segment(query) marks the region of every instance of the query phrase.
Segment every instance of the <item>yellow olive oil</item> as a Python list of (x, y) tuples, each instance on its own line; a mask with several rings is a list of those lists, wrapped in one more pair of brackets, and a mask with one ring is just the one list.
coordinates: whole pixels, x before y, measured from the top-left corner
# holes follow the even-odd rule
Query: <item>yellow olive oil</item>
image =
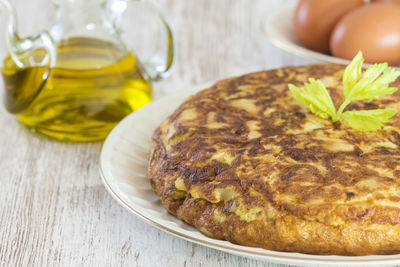
[(18, 120), (33, 131), (59, 140), (80, 141), (92, 141), (103, 140), (118, 122), (133, 111), (137, 110), (151, 101), (152, 97), (152, 85), (133, 53), (124, 50), (111, 43), (92, 38), (72, 38), (58, 43), (56, 65), (50, 69), (46, 67), (33, 67), (20, 69), (13, 65), (10, 56), (5, 59), (2, 75), (6, 86), (5, 103), (8, 110), (17, 114)]

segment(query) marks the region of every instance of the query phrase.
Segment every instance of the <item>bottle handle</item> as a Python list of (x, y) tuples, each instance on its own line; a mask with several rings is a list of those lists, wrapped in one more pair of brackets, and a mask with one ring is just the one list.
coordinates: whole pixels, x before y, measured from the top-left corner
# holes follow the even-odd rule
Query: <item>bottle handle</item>
[(35, 98), (39, 95), (49, 75), (51, 67), (55, 66), (56, 58), (56, 47), (52, 38), (46, 31), (44, 31), (34, 36), (30, 36), (25, 38), (20, 38), (17, 32), (17, 22), (15, 10), (8, 0), (0, 0), (0, 12), (6, 12), (8, 16), (7, 21), (6, 39), (9, 56), (4, 60), (3, 73), (3, 78), (7, 80), (6, 76), (14, 76), (22, 69), (24, 69), (37, 66), (44, 67), (44, 71), (41, 76), (41, 80), (30, 81), (30, 90), (20, 91), (21, 88), (14, 85), (6, 86), (5, 95), (6, 100), (5, 103), (6, 109), (11, 113), (17, 113), (23, 110), (30, 105)]
[(174, 40), (172, 31), (159, 5), (155, 1), (151, 0), (122, 0), (125, 2), (130, 3), (128, 2), (139, 1), (145, 3), (157, 14), (165, 30), (166, 34), (166, 43), (167, 47), (165, 59), (163, 63), (156, 63), (155, 60), (150, 60), (143, 62), (145, 70), (150, 77), (152, 81), (158, 81), (168, 75), (173, 63), (174, 57)]
[[(16, 13), (13, 7), (8, 0), (0, 0), (0, 11), (6, 11), (8, 16), (6, 36), (7, 43), (7, 47), (11, 57), (15, 64), (20, 68), (25, 68), (35, 66), (41, 66), (45, 65), (51, 67), (55, 66), (56, 58), (56, 47), (52, 38), (46, 31), (44, 31), (34, 36), (30, 36), (25, 38), (20, 38), (17, 32), (17, 24)], [(39, 62), (35, 62), (36, 57), (31, 57), (31, 53), (36, 50), (41, 48), (46, 49), (47, 61), (44, 65), (43, 59)]]
[[(8, 40), (8, 47), (11, 56), (16, 65), (20, 68), (25, 68), (35, 66), (48, 66), (49, 68), (54, 67), (56, 60), (56, 48), (54, 42), (52, 38), (47, 32), (48, 31), (44, 31), (36, 35), (21, 39), (20, 38), (13, 40)], [(47, 59), (45, 60), (43, 59), (37, 62), (35, 57), (31, 57), (33, 51), (37, 50), (43, 48), (46, 52)]]

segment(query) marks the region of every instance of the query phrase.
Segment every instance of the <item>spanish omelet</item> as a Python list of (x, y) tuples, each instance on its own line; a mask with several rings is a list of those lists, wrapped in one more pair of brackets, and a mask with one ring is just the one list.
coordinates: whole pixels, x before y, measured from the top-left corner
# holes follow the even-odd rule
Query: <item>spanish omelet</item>
[[(318, 117), (293, 98), (288, 88), (288, 82), (300, 86), (311, 77), (322, 80), (327, 87), (336, 106), (343, 100), (341, 81), (344, 67), (339, 65), (315, 65), (299, 67), (290, 67), (250, 74), (221, 81), (209, 88), (190, 97), (155, 130), (152, 139), (152, 151), (148, 171), (148, 175), (153, 189), (167, 210), (208, 236), (247, 246), (260, 247), (271, 250), (318, 254), (359, 255), (400, 253), (400, 114), (395, 115), (382, 130), (371, 132), (357, 131), (340, 122), (335, 123)], [(370, 102), (360, 101), (350, 105), (347, 109), (362, 109), (391, 108), (400, 111), (400, 92)], [(391, 85), (400, 87), (400, 80)]]

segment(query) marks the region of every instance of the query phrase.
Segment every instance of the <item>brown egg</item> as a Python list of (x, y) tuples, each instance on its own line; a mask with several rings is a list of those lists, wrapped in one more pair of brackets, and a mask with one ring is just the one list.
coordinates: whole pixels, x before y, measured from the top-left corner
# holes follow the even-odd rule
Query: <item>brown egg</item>
[(380, 2), (393, 3), (400, 4), (400, 0), (371, 0), (372, 4), (374, 2)]
[(340, 19), (342, 17), (350, 11), (358, 7), (360, 7), (364, 4), (364, 0), (300, 0), (296, 8), (293, 19), (293, 27), (295, 35), (301, 44), (302, 43), (305, 47), (320, 52), (329, 53), (329, 39), (335, 25)]
[(334, 30), (331, 37), (330, 44), (331, 51), (335, 56), (347, 59), (352, 59), (360, 49), (362, 51), (366, 62), (372, 63), (381, 62), (387, 62), (392, 65), (396, 65), (400, 63), (400, 5), (388, 3), (373, 3), (362, 7), (349, 13), (339, 21)]

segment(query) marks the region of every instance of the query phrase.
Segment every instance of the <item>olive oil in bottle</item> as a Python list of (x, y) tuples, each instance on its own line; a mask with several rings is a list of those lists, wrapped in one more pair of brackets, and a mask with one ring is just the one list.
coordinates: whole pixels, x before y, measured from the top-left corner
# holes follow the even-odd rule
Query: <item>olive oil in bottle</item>
[[(59, 140), (80, 141), (92, 141), (103, 140), (116, 124), (127, 115), (150, 102), (152, 98), (152, 85), (133, 53), (121, 49), (112, 43), (92, 38), (72, 38), (60, 42), (57, 48), (57, 57), (55, 66), (51, 68), (43, 67), (32, 67), (20, 69), (15, 65), (10, 57), (5, 58), (2, 73), (6, 87), (5, 102), (8, 111), (16, 113), (19, 121), (33, 131)], [(43, 51), (37, 50), (37, 57), (44, 56)]]

